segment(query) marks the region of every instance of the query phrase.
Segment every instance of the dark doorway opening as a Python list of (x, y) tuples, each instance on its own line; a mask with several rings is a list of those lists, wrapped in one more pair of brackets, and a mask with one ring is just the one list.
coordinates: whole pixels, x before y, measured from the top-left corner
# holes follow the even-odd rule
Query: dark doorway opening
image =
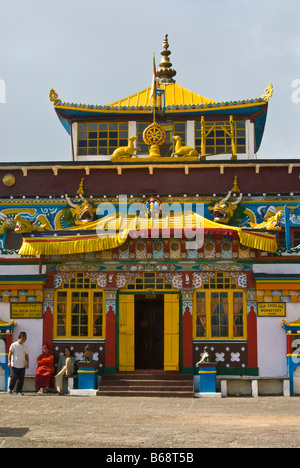
[(148, 298), (144, 295), (135, 295), (135, 369), (163, 369), (164, 365), (164, 294), (154, 295), (154, 298)]

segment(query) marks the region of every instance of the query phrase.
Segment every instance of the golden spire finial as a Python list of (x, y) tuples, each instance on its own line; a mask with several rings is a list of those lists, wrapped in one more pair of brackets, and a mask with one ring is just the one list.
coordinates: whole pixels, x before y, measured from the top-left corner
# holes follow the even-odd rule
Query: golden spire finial
[(168, 38), (168, 34), (165, 34), (165, 37), (163, 46), (163, 50), (161, 51), (162, 59), (161, 64), (160, 62), (159, 66), (162, 67), (157, 70), (157, 75), (160, 79), (163, 84), (171, 84), (176, 82), (173, 78), (176, 74), (175, 70), (170, 67), (172, 67), (172, 63), (170, 61), (169, 56), (172, 52), (168, 49), (169, 47)]
[(234, 179), (234, 183), (232, 189), (231, 188), (231, 193), (234, 193), (239, 194), (240, 192), (240, 190), (238, 186), (237, 179), (237, 175), (235, 175)]
[(77, 193), (79, 195), (84, 195), (84, 178), (82, 178), (78, 188)]

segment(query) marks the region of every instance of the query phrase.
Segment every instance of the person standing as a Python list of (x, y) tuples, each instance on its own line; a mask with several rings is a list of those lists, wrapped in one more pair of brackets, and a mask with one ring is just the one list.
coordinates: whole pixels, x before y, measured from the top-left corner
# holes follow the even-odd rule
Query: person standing
[(14, 387), (18, 379), (17, 390), (17, 395), (23, 395), (22, 391), (23, 387), (26, 369), (30, 368), (29, 367), (29, 354), (28, 349), (25, 344), (27, 337), (26, 332), (21, 332), (18, 337), (17, 341), (11, 344), (9, 351), (8, 358), (8, 366), (10, 369), (10, 380), (8, 393), (12, 394)]

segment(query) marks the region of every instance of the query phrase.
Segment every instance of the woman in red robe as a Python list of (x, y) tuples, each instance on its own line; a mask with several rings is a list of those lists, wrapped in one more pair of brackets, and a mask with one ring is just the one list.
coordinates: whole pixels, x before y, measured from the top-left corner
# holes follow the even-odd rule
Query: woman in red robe
[(54, 357), (52, 353), (50, 353), (48, 344), (44, 344), (42, 347), (42, 353), (37, 359), (37, 369), (35, 375), (35, 386), (36, 392), (42, 388), (44, 392), (48, 392), (49, 388), (53, 386), (53, 379), (55, 371), (54, 364)]

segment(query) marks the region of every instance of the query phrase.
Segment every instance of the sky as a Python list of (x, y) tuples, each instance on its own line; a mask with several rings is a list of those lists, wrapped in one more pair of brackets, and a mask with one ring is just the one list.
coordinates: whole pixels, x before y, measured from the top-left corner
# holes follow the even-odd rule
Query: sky
[(57, 117), (49, 98), (49, 89), (54, 88), (62, 101), (78, 103), (104, 105), (135, 93), (151, 85), (153, 51), (158, 65), (165, 34), (169, 35), (170, 59), (177, 74), (175, 78), (178, 84), (216, 101), (238, 100), (260, 98), (269, 83), (273, 84), (274, 92), (269, 102), (268, 116), (263, 141), (257, 155), (258, 159), (300, 159), (300, 0), (294, 0), (123, 0), (0, 0), (0, 162), (70, 161), (70, 139)]

